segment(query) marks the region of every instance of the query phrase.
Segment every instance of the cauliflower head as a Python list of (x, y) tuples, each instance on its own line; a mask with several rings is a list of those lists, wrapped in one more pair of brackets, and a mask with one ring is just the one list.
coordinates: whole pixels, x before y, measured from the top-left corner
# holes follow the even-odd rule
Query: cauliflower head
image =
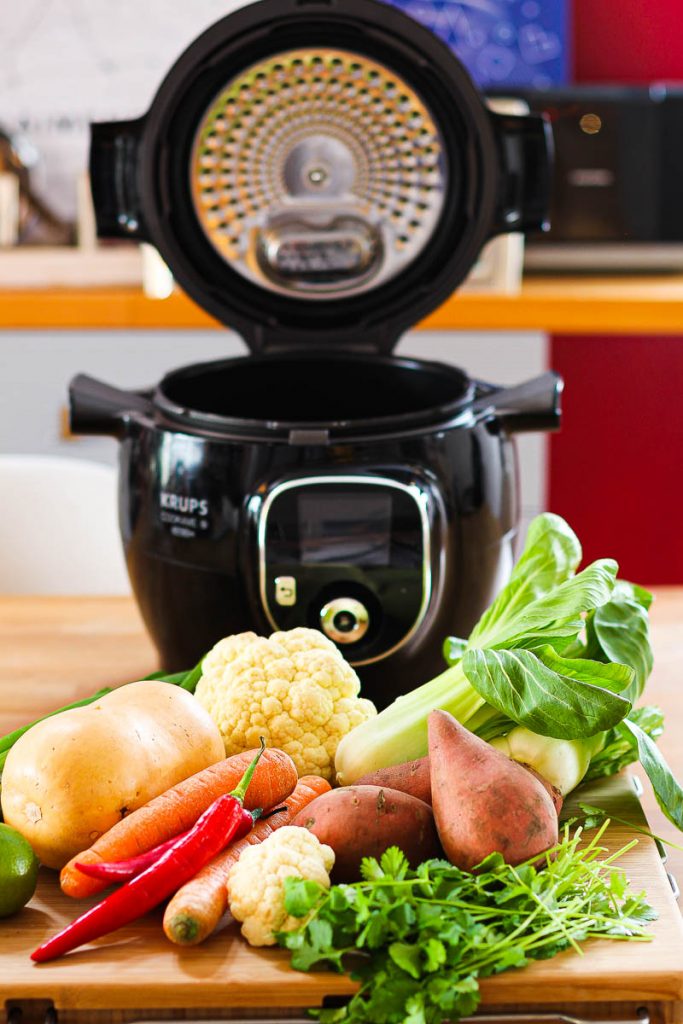
[(317, 882), (326, 888), (331, 887), (329, 874), (334, 864), (335, 856), (331, 847), (320, 843), (316, 836), (304, 828), (296, 826), (282, 826), (260, 844), (247, 847), (229, 873), (227, 885), (230, 910), (234, 918), (242, 923), (241, 932), (251, 946), (275, 945), (274, 931), (290, 930), (301, 925), (301, 920), (287, 914), (284, 895), (286, 877), (297, 877)]
[(262, 735), (268, 746), (278, 747), (291, 756), (300, 775), (315, 774), (332, 779), (335, 753), (342, 738), (358, 725), (377, 714), (371, 701), (359, 697), (360, 683), (357, 675), (332, 642), (317, 630), (302, 627), (262, 637), (250, 632), (236, 634), (219, 641), (205, 657), (195, 696), (216, 723), (223, 737), (227, 756), (257, 747)]

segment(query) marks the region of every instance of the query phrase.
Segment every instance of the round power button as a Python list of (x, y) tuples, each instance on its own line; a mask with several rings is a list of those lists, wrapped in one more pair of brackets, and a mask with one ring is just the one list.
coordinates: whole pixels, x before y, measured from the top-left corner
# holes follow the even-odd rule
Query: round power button
[(321, 626), (325, 634), (336, 643), (345, 644), (357, 642), (364, 636), (369, 626), (369, 615), (365, 606), (358, 600), (351, 598), (337, 598), (324, 605), (320, 613)]

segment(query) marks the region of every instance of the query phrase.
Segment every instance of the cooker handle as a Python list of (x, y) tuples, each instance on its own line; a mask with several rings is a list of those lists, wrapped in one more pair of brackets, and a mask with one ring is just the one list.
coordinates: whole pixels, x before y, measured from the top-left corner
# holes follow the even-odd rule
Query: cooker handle
[(138, 184), (138, 166), (140, 145), (146, 118), (142, 117), (134, 120), (91, 124), (91, 134), (89, 171), (98, 238), (125, 238), (141, 241), (149, 241), (144, 222)]
[(553, 142), (552, 129), (548, 120), (542, 114), (518, 115), (490, 112), (488, 116), (492, 118), (499, 149), (502, 187), (491, 235), (509, 232), (545, 231), (549, 229), (548, 213), (550, 200), (553, 157)]
[(140, 414), (149, 414), (152, 410), (151, 401), (142, 393), (120, 389), (114, 387), (85, 374), (79, 374), (71, 380), (69, 387), (69, 399), (70, 429), (76, 434), (112, 436), (120, 440), (124, 437), (130, 419), (139, 417)]
[(473, 403), (472, 409), (493, 414), (506, 430), (513, 433), (554, 430), (559, 429), (561, 418), (561, 396), (564, 385), (562, 377), (554, 371), (550, 371), (514, 387), (506, 388), (497, 388), (477, 381), (478, 396)]

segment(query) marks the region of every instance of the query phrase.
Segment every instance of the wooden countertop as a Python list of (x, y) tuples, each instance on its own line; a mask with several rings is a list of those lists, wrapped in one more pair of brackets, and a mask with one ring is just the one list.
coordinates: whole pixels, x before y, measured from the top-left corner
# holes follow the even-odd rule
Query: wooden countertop
[[(677, 335), (683, 333), (683, 274), (563, 275), (526, 277), (518, 295), (498, 295), (457, 292), (420, 324), (417, 329), (438, 330), (538, 330), (560, 334), (626, 334), (649, 333)], [(129, 287), (53, 288), (42, 289), (0, 289), (0, 329), (224, 329), (178, 288), (168, 299), (148, 299), (140, 288)]]
[[(56, 963), (36, 966), (27, 957), (31, 949), (75, 914), (76, 905), (60, 893), (53, 873), (44, 870), (35, 899), (17, 916), (0, 923), (0, 1005), (7, 998), (50, 998), (56, 1006), (70, 1009), (256, 1006), (273, 1007), (319, 1005), (325, 995), (350, 993), (354, 984), (345, 976), (291, 972), (285, 951), (254, 951), (239, 939), (234, 926), (224, 928), (202, 946), (182, 951), (165, 942), (157, 913), (109, 937)], [(137, 678), (156, 668), (154, 651), (145, 636), (132, 600), (121, 598), (4, 598), (0, 598), (0, 733), (103, 686)], [(644, 887), (661, 914), (648, 944), (594, 941), (583, 958), (570, 953), (482, 982), (482, 994), (486, 1006), (591, 1001), (683, 1000), (683, 927), (654, 844), (645, 837), (623, 862), (636, 887)], [(683, 657), (683, 588), (658, 590), (652, 616), (656, 664), (647, 699), (661, 704), (667, 713), (668, 729), (661, 746), (680, 777), (683, 773), (683, 746), (678, 739), (683, 723), (683, 702), (678, 693)], [(626, 776), (582, 797), (611, 805), (613, 812), (637, 821), (640, 812)], [(611, 826), (609, 844), (614, 849), (630, 836), (627, 827)], [(683, 854), (671, 854), (668, 867), (683, 879)], [(656, 811), (650, 811), (654, 830), (674, 835)]]

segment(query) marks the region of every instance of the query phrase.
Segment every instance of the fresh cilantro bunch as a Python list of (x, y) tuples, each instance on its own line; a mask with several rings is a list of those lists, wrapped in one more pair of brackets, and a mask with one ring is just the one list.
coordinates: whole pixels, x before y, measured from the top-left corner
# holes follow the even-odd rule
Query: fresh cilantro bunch
[(595, 936), (647, 940), (646, 924), (657, 916), (641, 894), (631, 894), (625, 874), (613, 862), (636, 842), (604, 859), (600, 840), (607, 825), (606, 821), (590, 843), (581, 845), (582, 831), (566, 829), (557, 847), (544, 856), (542, 870), (530, 863), (515, 867), (507, 865), (499, 854), (492, 854), (473, 875), (441, 860), (430, 860), (411, 870), (403, 853), (396, 846), (386, 851), (379, 861), (370, 857), (363, 860), (361, 882), (324, 888), (313, 882), (292, 878), (286, 880), (287, 913), (303, 919), (300, 929), (278, 933), (278, 942), (292, 951), (291, 967), (305, 972), (316, 966), (341, 971), (348, 969), (361, 987), (344, 1007), (317, 1011), (323, 1024), (435, 1024), (473, 1014), (480, 1000), (479, 979), (553, 955), (572, 946), (580, 954), (580, 942)]

